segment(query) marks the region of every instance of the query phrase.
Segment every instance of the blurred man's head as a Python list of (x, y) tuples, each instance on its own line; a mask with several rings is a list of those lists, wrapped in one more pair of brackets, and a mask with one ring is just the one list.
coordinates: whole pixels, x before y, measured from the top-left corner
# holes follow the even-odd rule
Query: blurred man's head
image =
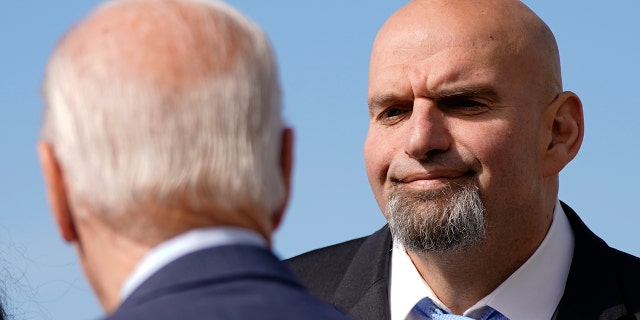
[(87, 231), (100, 228), (142, 247), (149, 247), (190, 229), (215, 225), (244, 227), (260, 232), (268, 241), (285, 208), (289, 187), (292, 135), (283, 125), (279, 82), (274, 57), (267, 39), (260, 28), (222, 2), (195, 0), (125, 0), (107, 2), (70, 30), (58, 44), (48, 64), (43, 88), (46, 107), (39, 150), (45, 174), (49, 199), (64, 239), (79, 243), (81, 260), (92, 254), (83, 250), (83, 225)]

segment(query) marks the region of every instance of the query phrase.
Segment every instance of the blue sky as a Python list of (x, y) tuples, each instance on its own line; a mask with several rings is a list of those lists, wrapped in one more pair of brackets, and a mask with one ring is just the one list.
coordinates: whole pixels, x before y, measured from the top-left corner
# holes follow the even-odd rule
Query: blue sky
[[(296, 149), (292, 200), (286, 217), (275, 238), (275, 251), (284, 258), (318, 247), (369, 234), (383, 225), (384, 221), (371, 193), (364, 170), (362, 147), (368, 124), (366, 101), (367, 71), (371, 44), (377, 30), (388, 16), (407, 1), (396, 0), (365, 1), (357, 0), (294, 1), (290, 0), (234, 0), (229, 2), (262, 26), (272, 40), (280, 66), (287, 122), (296, 129)], [(61, 34), (99, 2), (94, 0), (40, 1), (6, 1), (0, 12), (0, 70), (3, 76), (0, 80), (0, 201), (3, 209), (0, 220), (0, 286), (4, 287), (9, 310), (18, 319), (97, 319), (102, 312), (85, 280), (77, 261), (74, 249), (59, 238), (49, 213), (35, 150), (42, 109), (39, 88), (47, 58)], [(549, 25), (556, 35), (560, 47), (565, 89), (576, 92), (581, 98), (585, 109), (586, 135), (580, 154), (561, 174), (560, 198), (571, 205), (591, 228), (611, 245), (640, 256), (640, 212), (633, 203), (640, 196), (638, 163), (640, 142), (640, 106), (638, 96), (640, 68), (640, 23), (637, 17), (640, 6), (638, 0), (594, 1), (568, 0), (559, 1), (525, 0)]]

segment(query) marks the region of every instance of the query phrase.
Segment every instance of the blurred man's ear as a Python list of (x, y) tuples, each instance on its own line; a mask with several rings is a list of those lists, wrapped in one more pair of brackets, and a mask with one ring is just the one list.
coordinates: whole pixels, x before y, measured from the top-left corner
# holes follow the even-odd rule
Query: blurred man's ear
[(560, 94), (552, 104), (546, 114), (548, 126), (548, 130), (551, 130), (550, 139), (548, 142), (545, 159), (544, 171), (545, 175), (555, 175), (576, 156), (581, 146), (584, 135), (584, 124), (582, 104), (579, 98), (575, 93), (567, 91)]
[(281, 223), (288, 204), (291, 190), (291, 182), (293, 167), (293, 158), (294, 138), (293, 129), (289, 128), (285, 128), (282, 133), (280, 163), (283, 181), (285, 188), (285, 196), (282, 203), (273, 215), (273, 230), (275, 230)]
[(78, 238), (71, 211), (62, 172), (58, 161), (51, 145), (45, 142), (38, 142), (38, 152), (41, 168), (43, 173), (47, 196), (52, 214), (61, 236), (66, 242), (76, 242)]

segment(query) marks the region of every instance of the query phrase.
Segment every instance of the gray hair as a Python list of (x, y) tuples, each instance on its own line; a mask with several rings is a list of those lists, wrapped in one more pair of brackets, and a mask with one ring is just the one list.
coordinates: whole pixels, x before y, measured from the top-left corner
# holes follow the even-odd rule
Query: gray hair
[[(280, 168), (282, 121), (280, 87), (274, 55), (268, 40), (259, 27), (226, 4), (216, 1), (192, 0), (174, 0), (196, 6), (208, 5), (227, 19), (208, 23), (202, 30), (215, 43), (224, 31), (239, 29), (241, 49), (233, 63), (194, 81), (185, 90), (167, 90), (113, 71), (108, 62), (91, 56), (97, 51), (123, 52), (122, 44), (106, 41), (88, 55), (79, 57), (59, 48), (64, 46), (64, 38), (50, 59), (43, 85), (43, 96), (46, 103), (41, 138), (51, 144), (61, 165), (69, 195), (74, 202), (88, 205), (94, 210), (113, 212), (137, 210), (140, 205), (151, 203), (155, 205), (173, 207), (186, 205), (195, 210), (202, 210), (212, 203), (230, 210), (250, 207), (271, 214), (285, 198), (285, 187)], [(126, 4), (144, 2), (145, 0), (108, 1), (98, 11)], [(180, 19), (179, 14), (167, 10), (167, 20)], [(223, 40), (215, 46), (229, 46)]]
[(386, 211), (388, 218), (389, 227), (395, 241), (402, 244), (407, 251), (418, 253), (457, 251), (468, 248), (481, 242), (486, 238), (487, 230), (485, 223), (485, 208), (481, 200), (477, 186), (473, 185), (449, 185), (441, 190), (430, 192), (420, 192), (405, 190), (395, 190), (391, 195), (387, 204)]

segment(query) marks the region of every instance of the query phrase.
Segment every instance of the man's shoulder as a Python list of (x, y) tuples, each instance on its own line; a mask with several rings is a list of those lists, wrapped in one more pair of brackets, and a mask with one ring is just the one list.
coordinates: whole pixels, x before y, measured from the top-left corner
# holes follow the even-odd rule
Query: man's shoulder
[(635, 256), (626, 252), (624, 252), (614, 248), (610, 248), (610, 265), (615, 268), (619, 284), (623, 291), (623, 295), (629, 298), (633, 303), (638, 312), (640, 312), (640, 257)]
[(620, 278), (627, 279), (626, 283), (632, 283), (637, 284), (640, 280), (640, 258), (631, 254), (609, 246), (604, 240), (591, 231), (579, 217), (576, 212), (567, 205), (563, 203), (563, 209), (572, 227), (576, 241), (576, 245), (574, 255), (574, 261), (580, 267), (589, 265), (593, 268), (594, 264), (600, 265), (609, 270), (613, 271)]
[(320, 248), (306, 252), (285, 260), (285, 261), (294, 272), (303, 276), (314, 274), (335, 274), (347, 268), (357, 254), (363, 247), (367, 243), (375, 242), (376, 244), (386, 242), (390, 243), (388, 227), (386, 225), (373, 234)]
[(317, 281), (322, 282), (326, 279), (334, 278), (338, 275), (344, 274), (355, 255), (369, 236), (365, 236), (347, 241), (316, 249), (293, 257), (285, 260), (292, 271), (306, 284), (313, 283)]
[(620, 250), (615, 248), (610, 248), (611, 255), (615, 260), (620, 262), (618, 265), (622, 272), (626, 273), (632, 271), (633, 275), (640, 279), (640, 272), (638, 272), (640, 265), (640, 257), (631, 254)]
[(362, 237), (335, 244), (309, 251), (285, 260), (291, 267), (304, 266), (310, 263), (314, 265), (319, 262), (349, 257), (359, 250), (362, 244), (369, 236)]
[[(563, 209), (572, 227), (575, 239), (575, 244), (571, 267), (567, 281), (564, 294), (558, 310), (558, 319), (589, 318), (596, 316), (601, 319), (617, 319), (623, 316), (632, 316), (640, 313), (640, 262), (640, 258), (611, 247), (602, 239), (593, 233), (571, 208), (563, 203)], [(590, 301), (587, 305), (584, 301)]]
[(177, 319), (223, 319), (234, 320), (259, 318), (264, 319), (350, 319), (333, 307), (311, 295), (299, 282), (281, 260), (266, 248), (247, 245), (228, 245), (200, 250), (179, 258), (158, 271), (131, 294), (107, 320), (144, 319), (172, 320)]
[[(376, 269), (386, 269), (382, 265), (386, 264), (388, 259), (383, 259), (378, 256), (385, 255), (385, 246), (391, 247), (391, 238), (388, 227), (385, 226), (373, 234), (317, 249), (301, 254), (285, 260), (289, 267), (308, 288), (317, 296), (328, 301), (347, 273), (352, 272), (356, 269), (360, 270), (365, 266), (370, 270), (366, 272), (363, 269), (362, 273), (376, 272)], [(367, 262), (363, 261), (366, 257)]]

